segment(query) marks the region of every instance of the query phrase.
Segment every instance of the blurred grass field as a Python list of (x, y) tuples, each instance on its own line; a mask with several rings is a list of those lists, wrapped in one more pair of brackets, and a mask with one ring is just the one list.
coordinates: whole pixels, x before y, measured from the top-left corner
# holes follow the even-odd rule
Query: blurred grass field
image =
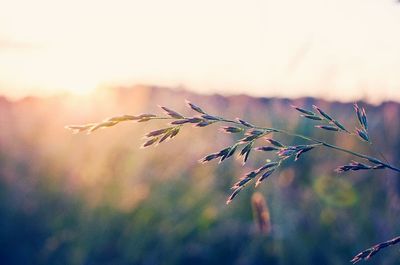
[[(229, 160), (218, 166), (214, 163), (202, 165), (197, 162), (203, 156), (227, 146), (232, 140), (212, 126), (203, 129), (187, 127), (173, 140), (154, 148), (139, 150), (144, 134), (162, 124), (128, 123), (87, 135), (73, 135), (63, 127), (72, 123), (81, 124), (120, 114), (135, 114), (158, 111), (156, 105), (165, 105), (185, 113), (189, 112), (184, 103), (184, 99), (189, 99), (213, 113), (233, 118), (242, 117), (257, 124), (294, 130), (361, 151), (370, 152), (367, 147), (355, 139), (313, 129), (313, 122), (301, 120), (289, 106), (293, 104), (306, 107), (317, 104), (333, 114), (350, 127), (356, 123), (351, 104), (306, 98), (296, 100), (255, 98), (244, 96), (204, 96), (181, 90), (142, 86), (137, 88), (101, 89), (92, 97), (74, 97), (26, 98), (15, 102), (0, 97), (0, 264), (229, 264), (346, 264), (354, 254), (373, 244), (390, 238), (400, 232), (397, 219), (400, 213), (399, 181), (396, 174), (388, 171), (358, 172), (340, 175), (333, 171), (336, 167), (350, 161), (352, 157), (327, 150), (307, 153), (301, 161), (288, 163), (257, 189), (266, 198), (271, 220), (271, 233), (263, 234), (258, 232), (251, 204), (251, 197), (255, 190), (249, 186), (227, 207), (225, 201), (230, 192), (229, 187), (249, 169), (258, 165), (265, 157), (253, 154), (250, 164), (243, 168), (239, 161)], [(390, 161), (396, 164), (400, 155), (399, 125), (400, 104), (387, 102), (377, 106), (367, 106), (373, 140)], [(396, 264), (399, 252), (394, 248), (376, 256), (367, 264)], [(287, 143), (299, 143), (296, 139), (276, 137)]]

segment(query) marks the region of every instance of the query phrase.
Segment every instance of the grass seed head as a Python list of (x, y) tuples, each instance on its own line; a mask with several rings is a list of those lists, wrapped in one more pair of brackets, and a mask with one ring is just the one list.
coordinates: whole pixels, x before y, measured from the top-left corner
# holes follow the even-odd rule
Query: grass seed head
[(200, 107), (187, 100), (186, 99), (186, 104), (193, 110), (197, 112), (202, 114), (206, 114)]
[(252, 124), (241, 119), (237, 118), (235, 119), (244, 126), (249, 128), (253, 128), (256, 127)]
[(258, 147), (254, 149), (258, 151), (262, 151), (266, 152), (280, 150), (280, 148), (273, 146), (261, 146), (263, 147)]
[(219, 153), (213, 153), (211, 154), (210, 154), (201, 159), (199, 162), (204, 164), (205, 163), (209, 162), (210, 161), (219, 157), (220, 157)]
[(87, 131), (97, 125), (94, 123), (88, 123), (90, 124), (80, 125), (73, 125), (65, 126), (65, 129), (67, 129), (71, 130), (73, 134), (77, 134), (78, 133)]
[(218, 117), (207, 114), (204, 114), (200, 116), (202, 117), (202, 118), (207, 120), (214, 121), (218, 121), (221, 119)]
[(231, 189), (235, 190), (236, 189), (240, 187), (244, 187), (247, 183), (253, 179), (254, 178), (248, 177), (250, 176), (246, 176), (244, 177), (243, 177), (233, 185)]
[(176, 120), (170, 123), (172, 125), (180, 125), (188, 123), (190, 123), (190, 120), (188, 119), (178, 119), (180, 120)]
[(266, 139), (266, 140), (273, 145), (277, 147), (285, 147), (283, 144), (276, 140), (269, 138)]
[(99, 123), (89, 129), (87, 133), (89, 134), (96, 130), (101, 129), (99, 128), (110, 127), (115, 125), (119, 122), (111, 121), (106, 121)]
[(333, 121), (333, 118), (330, 116), (325, 112), (315, 105), (313, 105), (313, 108), (320, 113), (323, 117), (329, 121)]
[(364, 107), (363, 107), (361, 112), (361, 116), (362, 124), (365, 130), (367, 131), (368, 129), (368, 124), (366, 112)]
[(200, 122), (195, 125), (195, 127), (205, 127), (209, 125), (214, 123), (216, 121), (208, 121), (204, 120)]
[(335, 126), (327, 125), (317, 125), (314, 127), (330, 131), (339, 131), (339, 128)]
[(291, 106), (291, 107), (304, 114), (313, 116), (316, 114), (313, 112), (308, 110), (292, 105)]
[(203, 118), (197, 117), (192, 117), (188, 119), (189, 123), (199, 123), (205, 120), (201, 119)]
[(107, 119), (107, 121), (111, 121), (120, 122), (131, 120), (136, 120), (137, 118), (137, 116), (127, 115), (120, 115), (122, 116), (118, 116), (112, 117)]
[(161, 143), (167, 140), (172, 134), (173, 130), (168, 130), (160, 139), (158, 143)]
[(244, 187), (242, 186), (240, 187), (239, 187), (233, 191), (233, 193), (231, 194), (226, 202), (226, 204), (228, 204), (232, 202), (232, 201), (242, 189)]
[(143, 144), (141, 148), (145, 148), (150, 146), (157, 142), (159, 139), (159, 137), (155, 137), (147, 141)]
[(245, 164), (246, 163), (253, 146), (253, 142), (249, 142), (249, 143), (245, 145), (245, 146), (241, 151), (239, 155), (239, 156), (243, 156), (243, 164)]
[(274, 168), (272, 169), (271, 169), (267, 171), (260, 177), (259, 178), (256, 182), (255, 186), (256, 188), (260, 185), (262, 181), (269, 177), (275, 170), (275, 168)]
[(349, 131), (343, 126), (345, 125), (342, 125), (339, 121), (335, 120), (331, 121), (340, 129), (344, 131), (349, 133)]
[(363, 140), (367, 142), (369, 142), (369, 137), (367, 132), (363, 129), (356, 128), (356, 132), (359, 137)]
[(178, 119), (184, 119), (185, 117), (180, 114), (179, 113), (168, 108), (163, 106), (160, 106), (161, 110), (162, 108), (166, 114), (173, 118)]
[(243, 131), (243, 129), (238, 127), (228, 126), (224, 126), (226, 127), (222, 127), (221, 130), (226, 133), (238, 133)]
[(318, 120), (319, 121), (323, 120), (321, 117), (312, 115), (301, 115), (302, 117), (313, 120)]
[(164, 128), (162, 129), (157, 130), (153, 131), (152, 131), (146, 134), (145, 136), (149, 138), (152, 137), (158, 136), (163, 134), (170, 130), (170, 128)]

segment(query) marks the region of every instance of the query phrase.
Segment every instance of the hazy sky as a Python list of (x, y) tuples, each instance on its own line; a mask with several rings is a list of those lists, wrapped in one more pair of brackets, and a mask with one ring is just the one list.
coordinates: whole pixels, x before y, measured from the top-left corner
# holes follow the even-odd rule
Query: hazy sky
[(200, 92), (244, 93), (267, 96), (273, 95), (288, 96), (308, 95), (347, 100), (366, 97), (375, 101), (385, 99), (400, 99), (400, 5), (394, 0), (258, 0), (198, 0), (158, 0), (127, 1), (73, 0), (66, 1), (48, 0), (24, 1), (18, 0), (0, 1), (0, 92), (13, 96), (58, 92), (64, 90), (87, 92), (99, 85), (115, 83), (124, 84), (142, 83), (173, 86), (182, 85)]

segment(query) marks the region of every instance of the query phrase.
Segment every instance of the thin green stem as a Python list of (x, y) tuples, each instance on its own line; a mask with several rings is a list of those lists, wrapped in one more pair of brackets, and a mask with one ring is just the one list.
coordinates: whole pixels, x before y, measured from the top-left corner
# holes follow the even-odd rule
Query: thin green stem
[(377, 153), (386, 163), (390, 163), (389, 162), (386, 158), (382, 152), (376, 149), (375, 148), (371, 140), (369, 143), (369, 147), (371, 151)]
[[(343, 152), (362, 158), (372, 162), (373, 161), (375, 161), (384, 166), (394, 171), (399, 172), (400, 172), (400, 168), (398, 168), (386, 162), (384, 162), (373, 157), (369, 156), (353, 151), (344, 148), (331, 144), (325, 142), (321, 140), (295, 133), (294, 133), (281, 129), (272, 128), (255, 126), (254, 128), (256, 129), (265, 130), (269, 130), (275, 132), (281, 133), (286, 135), (295, 137), (300, 138), (304, 140), (310, 141), (321, 144), (326, 147), (339, 151)], [(233, 123), (237, 125), (244, 126), (239, 122), (233, 120), (223, 119), (220, 121), (231, 123)]]
[[(313, 142), (338, 151), (344, 152), (369, 161), (378, 164), (385, 166), (385, 167), (397, 172), (400, 172), (400, 168), (395, 167), (388, 162), (384, 162), (380, 160), (370, 156), (366, 155), (341, 147), (331, 144), (325, 142), (321, 140), (311, 137), (295, 133), (282, 129), (271, 128), (267, 127), (254, 126), (251, 128), (255, 129), (262, 130), (266, 132), (275, 132), (284, 134), (290, 136), (299, 138), (304, 140)], [(238, 121), (224, 118), (217, 116), (218, 120), (214, 122), (222, 122), (234, 124), (246, 128), (250, 127), (246, 126)], [(157, 116), (155, 117), (150, 117), (149, 120), (176, 120), (176, 118), (170, 117)], [(188, 118), (184, 117), (183, 119)]]

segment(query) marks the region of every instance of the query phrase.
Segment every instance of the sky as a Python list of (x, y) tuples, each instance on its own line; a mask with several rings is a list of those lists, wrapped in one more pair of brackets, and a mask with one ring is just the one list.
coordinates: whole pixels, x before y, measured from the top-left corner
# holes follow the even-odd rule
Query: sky
[(176, 87), (181, 86), (203, 93), (217, 93), (231, 94), (244, 93), (257, 96), (282, 96), (286, 97), (313, 96), (346, 101), (365, 99), (375, 102), (386, 100), (400, 100), (400, 4), (394, 0), (242, 0), (144, 0), (140, 1), (104, 0), (38, 0), (34, 1), (10, 0), (0, 0), (0, 93), (12, 97), (54, 94), (65, 92), (88, 93), (101, 86), (147, 84)]

